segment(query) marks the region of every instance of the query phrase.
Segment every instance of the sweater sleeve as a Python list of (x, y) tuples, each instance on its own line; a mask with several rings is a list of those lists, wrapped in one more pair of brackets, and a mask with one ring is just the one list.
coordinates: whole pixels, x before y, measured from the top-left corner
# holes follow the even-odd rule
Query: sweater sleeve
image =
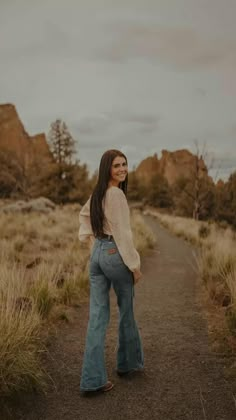
[(123, 192), (120, 188), (116, 187), (112, 187), (107, 190), (105, 201), (105, 210), (106, 222), (113, 236), (121, 256), (124, 262), (133, 273), (136, 269), (140, 269), (140, 258), (139, 254), (135, 248), (133, 241), (133, 237), (130, 224), (130, 212), (125, 194)]
[(90, 241), (90, 243), (92, 243), (94, 239), (94, 237), (91, 225), (90, 218), (90, 204), (91, 196), (86, 203), (82, 208), (79, 215), (79, 223), (80, 221), (79, 234), (78, 234), (80, 242), (85, 242)]

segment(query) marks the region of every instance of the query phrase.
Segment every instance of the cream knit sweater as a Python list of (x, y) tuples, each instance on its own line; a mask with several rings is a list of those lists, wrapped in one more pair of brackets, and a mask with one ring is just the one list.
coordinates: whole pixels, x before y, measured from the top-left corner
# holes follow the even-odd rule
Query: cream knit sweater
[[(112, 235), (114, 239), (120, 254), (124, 262), (132, 272), (140, 268), (140, 257), (134, 246), (132, 233), (130, 223), (130, 213), (126, 197), (123, 191), (117, 187), (113, 186), (109, 188), (108, 187), (103, 204), (104, 212), (106, 221), (104, 225), (103, 231), (105, 234)], [(90, 220), (90, 198), (81, 209), (79, 217), (80, 224), (79, 233), (79, 240), (83, 242), (89, 240), (93, 241), (95, 239), (92, 230)]]

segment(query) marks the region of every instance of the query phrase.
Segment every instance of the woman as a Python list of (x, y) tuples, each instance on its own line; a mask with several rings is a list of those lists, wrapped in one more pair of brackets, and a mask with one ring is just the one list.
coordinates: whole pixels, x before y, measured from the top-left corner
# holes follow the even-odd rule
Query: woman
[(130, 223), (129, 209), (126, 198), (128, 175), (127, 159), (123, 153), (117, 150), (108, 150), (102, 156), (99, 169), (98, 181), (90, 198), (81, 210), (79, 218), (80, 222), (79, 239), (83, 242), (87, 240), (93, 245), (90, 260), (89, 276), (90, 280), (90, 311), (85, 350), (80, 387), (81, 391), (110, 391), (114, 386), (107, 378), (104, 354), (104, 346), (106, 331), (109, 321), (110, 310), (109, 305), (109, 291), (112, 284), (116, 294), (119, 311), (119, 343), (117, 355), (117, 374), (122, 375), (134, 370), (143, 369), (143, 354), (141, 340), (134, 317), (133, 308), (133, 286), (141, 278), (140, 265), (140, 256), (134, 247)]

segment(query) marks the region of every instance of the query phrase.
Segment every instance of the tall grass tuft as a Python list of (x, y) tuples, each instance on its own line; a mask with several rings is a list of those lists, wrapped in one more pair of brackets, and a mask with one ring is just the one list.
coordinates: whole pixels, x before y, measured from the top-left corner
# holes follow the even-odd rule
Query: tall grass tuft
[(44, 375), (40, 365), (39, 356), (39, 351), (43, 349), (40, 343), (40, 318), (36, 307), (32, 301), (27, 306), (20, 303), (25, 301), (19, 298), (25, 297), (26, 293), (24, 271), (18, 269), (16, 266), (10, 267), (5, 263), (1, 261), (0, 272), (0, 368), (0, 395), (8, 395), (15, 391), (26, 389), (30, 387), (42, 387), (44, 384)]
[(152, 249), (155, 246), (156, 240), (151, 230), (146, 224), (143, 219), (142, 214), (137, 211), (132, 211), (131, 225), (134, 236), (134, 242), (135, 246), (140, 254), (141, 255), (145, 255), (148, 249)]
[(31, 286), (29, 289), (29, 293), (33, 298), (35, 302), (38, 311), (41, 317), (44, 318), (48, 316), (53, 307), (53, 306), (57, 299), (58, 293), (57, 283), (61, 273), (61, 267), (56, 265), (49, 265), (45, 263), (41, 263), (36, 269), (34, 273), (34, 277), (31, 282)]

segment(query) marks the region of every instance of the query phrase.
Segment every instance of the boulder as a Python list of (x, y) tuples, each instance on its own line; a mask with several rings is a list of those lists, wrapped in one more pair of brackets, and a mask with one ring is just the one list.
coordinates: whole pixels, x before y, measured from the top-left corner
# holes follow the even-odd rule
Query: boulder
[(48, 213), (56, 209), (56, 205), (52, 201), (47, 198), (43, 197), (38, 198), (26, 201), (20, 200), (10, 204), (1, 207), (1, 211), (5, 213), (26, 213), (35, 212), (44, 213)]

